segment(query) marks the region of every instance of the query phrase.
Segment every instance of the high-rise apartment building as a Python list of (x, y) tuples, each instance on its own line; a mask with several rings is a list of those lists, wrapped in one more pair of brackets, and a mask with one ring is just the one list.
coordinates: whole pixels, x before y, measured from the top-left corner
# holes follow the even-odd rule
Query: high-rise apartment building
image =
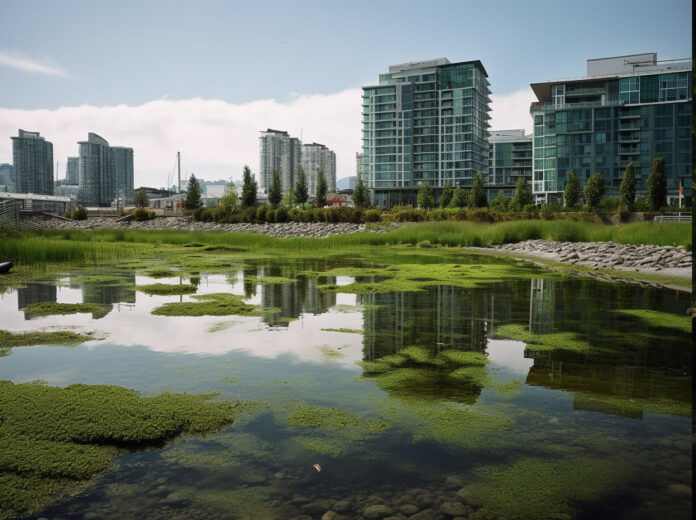
[(523, 128), (513, 130), (491, 130), (489, 135), (490, 157), (488, 178), (485, 180), (489, 199), (497, 195), (498, 190), (502, 189), (505, 195), (509, 197), (513, 196), (518, 179), (524, 177), (530, 184), (532, 180), (532, 167), (533, 141), (531, 135), (525, 135)]
[(301, 144), (301, 165), (306, 174), (310, 196), (314, 196), (318, 179), (319, 168), (323, 171), (327, 184), (329, 193), (336, 191), (336, 158), (335, 153), (324, 145), (317, 143)]
[(14, 170), (12, 164), (4, 163), (0, 165), (0, 191), (14, 191)]
[(119, 197), (122, 201), (133, 199), (133, 152), (132, 148), (116, 147), (110, 147), (107, 141), (95, 133), (89, 133), (87, 141), (79, 142), (79, 202), (85, 206), (108, 206)]
[(53, 150), (52, 143), (47, 141), (37, 132), (30, 132), (19, 129), (18, 136), (11, 137), (13, 144), (13, 164), (15, 184), (14, 191), (21, 193), (48, 194), (52, 195), (54, 191), (53, 164)]
[(294, 188), (301, 164), (301, 144), (299, 139), (292, 137), (285, 131), (269, 129), (261, 132), (260, 138), (259, 155), (259, 186), (261, 190), (267, 191), (272, 184), (274, 171), (278, 171), (281, 181), (282, 192), (284, 193)]
[(110, 147), (112, 174), (114, 178), (114, 198), (120, 199), (121, 203), (133, 200), (134, 196), (133, 148), (124, 147)]
[(391, 65), (388, 72), (380, 75), (378, 85), (363, 86), (363, 141), (364, 181), (370, 191), (373, 204), (388, 207), (400, 203), (414, 203), (422, 181), (433, 188), (437, 199), (446, 181), (452, 186), (471, 187), (476, 171), (487, 175), (489, 154), (488, 135), (490, 104), (487, 74), (480, 60), (452, 63), (445, 58)]
[(66, 178), (66, 185), (79, 185), (79, 157), (67, 157)]
[(605, 177), (606, 196), (616, 197), (627, 164), (630, 160), (635, 166), (637, 195), (644, 194), (652, 160), (656, 157), (664, 157), (669, 199), (676, 200), (681, 184), (687, 196), (691, 194), (691, 174), (692, 162), (691, 139), (692, 89), (691, 75), (692, 63), (690, 59), (658, 61), (656, 52), (633, 55), (587, 60), (587, 76), (531, 84), (538, 101), (531, 104), (530, 112), (534, 121), (534, 140), (533, 191), (537, 202), (562, 203), (567, 171), (573, 170), (582, 186), (593, 173), (600, 172)]

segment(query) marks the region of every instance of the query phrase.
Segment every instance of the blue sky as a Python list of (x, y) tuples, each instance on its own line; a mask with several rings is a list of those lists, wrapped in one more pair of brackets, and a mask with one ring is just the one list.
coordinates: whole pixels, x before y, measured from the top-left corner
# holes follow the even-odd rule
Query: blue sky
[[(334, 95), (333, 103), (346, 102), (338, 93), (352, 91), (351, 102), (359, 114), (359, 86), (375, 82), (391, 63), (446, 56), (452, 61), (480, 59), (489, 73), (492, 91), (501, 103), (524, 105), (511, 116), (494, 118), (494, 126), (528, 127), (528, 83), (555, 78), (584, 75), (586, 59), (655, 51), (660, 59), (685, 58), (691, 55), (691, 2), (683, 0), (645, 1), (396, 1), (259, 1), (255, 2), (187, 1), (22, 1), (0, 0), (0, 111), (0, 162), (11, 160), (11, 146), (2, 115), (16, 127), (34, 125), (56, 144), (84, 139), (88, 130), (100, 133), (115, 144), (135, 147), (144, 173), (171, 167), (160, 159), (155, 160), (136, 129), (129, 130), (94, 114), (97, 107), (139, 107), (157, 100), (218, 100), (235, 107), (229, 117), (258, 117), (239, 125), (245, 128), (274, 126), (273, 105), (282, 111), (308, 95), (317, 95), (316, 104), (328, 110), (320, 101)], [(279, 121), (310, 140), (327, 139), (335, 134), (318, 125), (335, 124), (353, 128), (352, 144), (325, 142), (339, 153), (339, 177), (352, 174), (354, 154), (360, 146), (359, 117), (347, 119), (295, 116), (299, 123), (292, 127), (292, 111)], [(249, 143), (237, 151), (233, 145), (228, 164), (220, 156), (207, 161), (192, 150), (187, 154), (204, 177), (235, 176), (237, 167), (246, 162), (256, 167), (258, 153)], [(55, 124), (59, 107), (83, 107), (92, 109), (82, 122)], [(176, 135), (160, 139), (162, 146), (185, 147)], [(261, 114), (247, 109), (262, 100), (275, 100)], [(62, 144), (56, 155), (61, 160), (77, 152)], [(230, 128), (210, 126), (211, 134)], [(336, 117), (348, 112), (337, 106)], [(527, 97), (513, 96), (527, 90)]]

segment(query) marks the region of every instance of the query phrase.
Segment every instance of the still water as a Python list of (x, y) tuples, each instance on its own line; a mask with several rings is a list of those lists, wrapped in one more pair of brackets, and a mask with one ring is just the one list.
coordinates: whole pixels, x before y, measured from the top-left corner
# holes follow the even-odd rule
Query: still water
[[(59, 329), (94, 332), (98, 339), (73, 347), (39, 346), (8, 349), (0, 359), (0, 378), (18, 383), (39, 380), (61, 387), (76, 383), (121, 385), (151, 396), (162, 392), (219, 393), (219, 399), (259, 400), (265, 403), (215, 435), (180, 438), (164, 447), (123, 456), (78, 496), (62, 499), (29, 518), (95, 519), (176, 518), (187, 519), (320, 518), (333, 508), (333, 518), (517, 518), (691, 519), (691, 406), (692, 356), (689, 332), (618, 311), (646, 309), (684, 318), (691, 296), (665, 290), (562, 277), (519, 265), (520, 278), (487, 281), (472, 288), (428, 284), (421, 291), (350, 294), (323, 290), (366, 280), (354, 270), (365, 261), (247, 261), (226, 271), (153, 279), (142, 270), (118, 269), (107, 284), (92, 275), (106, 273), (81, 269), (15, 287), (0, 295), (0, 328), (14, 332)], [(192, 301), (190, 296), (151, 296), (137, 291), (137, 286), (154, 283), (197, 284), (197, 294), (231, 293), (270, 310), (259, 317), (220, 316), (184, 317), (154, 316), (150, 311), (168, 302)], [(110, 304), (106, 315), (79, 314), (28, 319), (23, 309), (30, 303), (45, 302)], [(355, 418), (343, 426), (316, 427), (293, 424), (287, 417), (303, 406), (342, 409)], [(524, 342), (498, 334), (512, 324), (546, 339), (547, 348), (529, 349)], [(488, 363), (475, 366), (450, 364), (454, 351), (484, 354)], [(266, 276), (282, 276), (296, 281), (281, 283), (258, 283)], [(339, 265), (354, 276), (320, 273)], [(481, 262), (480, 257), (457, 257), (457, 264)], [(452, 262), (432, 255), (417, 262)], [(563, 344), (569, 338), (580, 340), (583, 348)]]

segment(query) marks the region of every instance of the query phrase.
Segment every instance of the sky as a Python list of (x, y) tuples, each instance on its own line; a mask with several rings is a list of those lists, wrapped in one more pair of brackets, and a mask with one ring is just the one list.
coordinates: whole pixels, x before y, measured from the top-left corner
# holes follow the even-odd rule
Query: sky
[(338, 178), (355, 174), (355, 154), (361, 148), (361, 86), (374, 84), (390, 64), (441, 57), (456, 61), (482, 60), (491, 84), (492, 129), (530, 128), (529, 103), (535, 99), (529, 84), (553, 79), (584, 76), (587, 59), (657, 51), (659, 59), (691, 58), (692, 8), (690, 0), (624, 0), (571, 2), (563, 0), (341, 1), (270, 1), (90, 0), (0, 0), (0, 163), (12, 162), (11, 136), (20, 128), (39, 132), (53, 143), (58, 178), (64, 178), (67, 156), (78, 156), (78, 141), (86, 140), (88, 132), (98, 133), (113, 145), (134, 148), (135, 186), (163, 187), (172, 184), (176, 152), (181, 151), (183, 178), (192, 173), (205, 180), (240, 179), (244, 164), (258, 171), (258, 133), (267, 128), (285, 130), (307, 142), (319, 142), (336, 151)]

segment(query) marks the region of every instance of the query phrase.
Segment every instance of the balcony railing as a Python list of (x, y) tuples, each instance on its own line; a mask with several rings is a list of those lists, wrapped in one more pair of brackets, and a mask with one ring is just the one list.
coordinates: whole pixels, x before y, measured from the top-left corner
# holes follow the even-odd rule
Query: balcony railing
[(575, 109), (590, 108), (614, 106), (621, 106), (626, 104), (626, 102), (617, 98), (610, 98), (603, 101), (588, 102), (580, 103), (566, 103), (559, 105), (552, 103), (531, 103), (530, 112), (536, 112), (540, 111), (545, 112), (550, 112), (562, 110)]

